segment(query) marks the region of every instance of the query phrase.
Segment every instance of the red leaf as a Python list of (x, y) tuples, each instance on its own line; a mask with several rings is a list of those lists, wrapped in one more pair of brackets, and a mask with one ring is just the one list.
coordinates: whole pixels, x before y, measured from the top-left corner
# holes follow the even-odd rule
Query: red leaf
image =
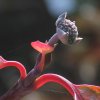
[(57, 83), (61, 85), (73, 96), (74, 100), (100, 100), (100, 87), (98, 86), (84, 84), (80, 85), (76, 85), (72, 83), (63, 77), (59, 75), (55, 74), (53, 74), (49, 73), (51, 74), (46, 74), (42, 75), (35, 80), (33, 84), (34, 84), (33, 90), (35, 90), (39, 88), (45, 84), (49, 82), (53, 82)]
[(11, 66), (14, 67), (15, 67), (19, 70), (21, 75), (20, 78), (23, 79), (27, 76), (26, 70), (24, 66), (20, 63), (16, 61), (8, 61), (4, 59), (4, 58), (0, 56), (0, 69)]
[(33, 85), (33, 87), (34, 85), (33, 90), (37, 90), (38, 89), (42, 86), (49, 82), (52, 82), (57, 83), (61, 85), (73, 96), (74, 100), (83, 100), (83, 99), (77, 87), (75, 86), (77, 85), (75, 85), (63, 77), (59, 75), (55, 74), (50, 74), (52, 73), (48, 74), (44, 74), (39, 77), (34, 81)]
[(43, 43), (39, 41), (36, 41), (31, 43), (32, 47), (41, 53), (49, 53), (53, 51), (54, 49), (55, 48), (51, 46), (46, 43)]
[(91, 85), (85, 84), (81, 85), (77, 85), (77, 86), (79, 89), (82, 95), (85, 100), (100, 100), (100, 87), (98, 86)]

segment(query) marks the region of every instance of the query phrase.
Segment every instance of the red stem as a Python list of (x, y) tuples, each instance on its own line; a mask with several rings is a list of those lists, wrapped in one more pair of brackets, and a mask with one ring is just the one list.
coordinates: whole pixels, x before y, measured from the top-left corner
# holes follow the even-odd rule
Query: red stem
[(42, 72), (44, 68), (45, 57), (45, 53), (41, 53), (43, 54), (39, 54), (40, 60), (38, 58), (36, 64), (34, 67), (34, 69), (37, 69), (41, 71), (39, 72)]
[[(57, 83), (61, 85), (73, 96), (75, 100), (83, 100), (82, 96), (80, 95), (78, 90), (75, 86), (74, 84), (73, 84), (69, 81), (63, 77), (59, 75), (55, 74), (46, 74), (42, 75), (38, 78), (36, 79), (33, 86), (35, 86), (33, 88), (34, 90), (38, 89), (44, 85), (45, 84), (49, 82), (52, 82)], [(77, 95), (77, 93), (78, 93), (78, 94)]]

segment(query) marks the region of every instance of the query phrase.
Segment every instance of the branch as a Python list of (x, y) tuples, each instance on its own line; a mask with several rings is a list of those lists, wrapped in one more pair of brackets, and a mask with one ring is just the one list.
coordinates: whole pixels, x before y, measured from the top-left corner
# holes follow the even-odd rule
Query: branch
[[(37, 77), (40, 76), (41, 73), (44, 69), (45, 61), (45, 57), (47, 53), (51, 53), (54, 49), (55, 45), (58, 41), (59, 40), (63, 43), (69, 45), (67, 44), (72, 44), (76, 42), (77, 41), (81, 40), (83, 38), (79, 38), (78, 35), (77, 27), (76, 27), (74, 22), (70, 22), (72, 21), (66, 19), (65, 16), (66, 18), (66, 13), (65, 13), (58, 17), (58, 18), (56, 22), (56, 33), (51, 37), (47, 43), (42, 43), (38, 41), (34, 42), (31, 43), (31, 44), (33, 47), (34, 48), (40, 52), (40, 53), (37, 58), (36, 63), (33, 69), (26, 75), (27, 74), (22, 72), (23, 69), (19, 69), (19, 67), (20, 63), (16, 63), (18, 64), (18, 66), (14, 63), (16, 62), (9, 61), (11, 62), (8, 61), (6, 65), (5, 63), (5, 66), (13, 66), (13, 65), (18, 67), (18, 68), (21, 73), (21, 77), (20, 78), (13, 87), (9, 89), (7, 93), (5, 93), (2, 97), (1, 95), (0, 100), (21, 100), (19, 99), (26, 95), (32, 92), (33, 90), (34, 84), (33, 84)], [(6, 61), (4, 60), (2, 59), (2, 61)], [(1, 66), (3, 66), (2, 63)], [(72, 92), (71, 92), (72, 94), (74, 93)], [(25, 73), (25, 68), (24, 71)], [(21, 66), (23, 66), (22, 64)]]
[[(33, 89), (33, 81), (40, 75), (42, 71), (44, 66), (45, 56), (43, 53), (42, 55), (40, 54), (37, 58), (37, 62), (34, 68), (29, 72), (27, 76), (25, 76), (24, 80), (21, 76), (20, 78), (12, 88), (7, 91), (7, 93), (5, 93), (2, 97), (1, 95), (0, 100), (21, 100), (19, 99), (27, 94), (31, 93), (33, 91), (32, 87)], [(16, 62), (8, 61), (7, 61), (5, 65), (8, 65), (4, 67), (11, 66), (16, 66), (14, 65), (15, 63)], [(21, 71), (23, 67), (21, 67), (20, 71)], [(18, 62), (17, 65), (19, 64)], [(21, 73), (22, 74), (24, 74), (22, 76), (25, 74)]]

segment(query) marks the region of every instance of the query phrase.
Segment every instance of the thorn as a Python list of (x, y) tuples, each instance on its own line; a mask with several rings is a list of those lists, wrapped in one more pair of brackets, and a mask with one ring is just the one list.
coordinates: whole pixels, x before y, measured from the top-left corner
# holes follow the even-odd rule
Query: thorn
[(77, 36), (75, 43), (78, 43), (76, 44), (80, 43), (80, 41), (84, 38), (78, 37)]
[(55, 46), (53, 47), (55, 47), (59, 44), (57, 43), (53, 45)]
[(3, 61), (1, 62), (6, 62), (6, 61), (1, 55), (0, 58), (0, 62)]
[(78, 40), (80, 41), (84, 38), (79, 37), (78, 38), (77, 36), (76, 41)]
[(45, 42), (46, 43), (48, 43), (47, 39)]
[(72, 22), (75, 23), (75, 21)]
[(65, 19), (67, 15), (67, 12), (66, 12), (62, 14), (57, 18)]

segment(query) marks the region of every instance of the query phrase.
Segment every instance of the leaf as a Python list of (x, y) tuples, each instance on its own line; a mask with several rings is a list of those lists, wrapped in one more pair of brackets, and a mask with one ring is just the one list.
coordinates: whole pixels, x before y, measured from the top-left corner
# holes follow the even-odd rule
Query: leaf
[(23, 79), (27, 76), (26, 70), (24, 66), (20, 63), (16, 61), (8, 61), (4, 59), (4, 58), (0, 56), (0, 69), (2, 69), (10, 66), (14, 67), (18, 69), (20, 73), (20, 78)]
[(32, 47), (38, 51), (38, 52), (47, 54), (48, 53), (52, 52), (54, 49), (55, 48), (51, 46), (46, 43), (43, 43), (39, 41), (36, 41), (31, 43)]
[(33, 90), (37, 90), (38, 89), (42, 86), (49, 82), (52, 82), (57, 83), (63, 86), (71, 95), (74, 99), (75, 100), (83, 100), (83, 99), (77, 87), (75, 86), (77, 85), (75, 85), (68, 80), (61, 76), (56, 74), (48, 73), (50, 74), (44, 74), (39, 77), (34, 81), (33, 86)]
[(85, 84), (81, 85), (77, 85), (77, 86), (79, 89), (81, 93), (81, 94), (85, 100), (100, 100), (100, 86), (91, 85)]
[(52, 82), (57, 83), (63, 86), (71, 95), (72, 97), (73, 95), (74, 100), (100, 100), (100, 87), (98, 86), (90, 85), (86, 84), (78, 85), (72, 83), (68, 80), (61, 76), (56, 74), (48, 73), (50, 74), (44, 74), (39, 77), (35, 80), (33, 84), (35, 84), (33, 86), (33, 90), (39, 89), (39, 88), (49, 82)]

